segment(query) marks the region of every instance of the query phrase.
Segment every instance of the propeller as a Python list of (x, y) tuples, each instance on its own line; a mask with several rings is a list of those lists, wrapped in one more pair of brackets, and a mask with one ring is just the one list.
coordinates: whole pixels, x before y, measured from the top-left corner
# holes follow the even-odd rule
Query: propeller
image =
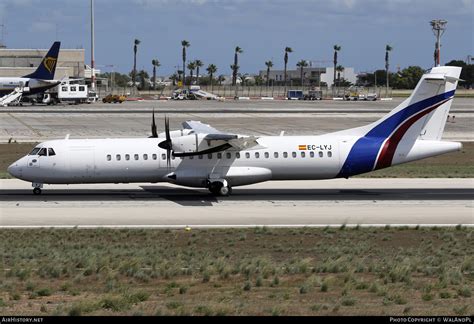
[(166, 150), (167, 151), (166, 155), (167, 161), (167, 166), (170, 167), (171, 163), (170, 158), (171, 160), (172, 141), (171, 141), (169, 125), (169, 118), (165, 116), (165, 129), (166, 139), (158, 144), (159, 147)]
[(155, 120), (154, 109), (153, 107), (152, 118), (152, 123), (151, 128), (152, 132), (152, 136), (149, 136), (149, 138), (158, 138), (157, 130)]

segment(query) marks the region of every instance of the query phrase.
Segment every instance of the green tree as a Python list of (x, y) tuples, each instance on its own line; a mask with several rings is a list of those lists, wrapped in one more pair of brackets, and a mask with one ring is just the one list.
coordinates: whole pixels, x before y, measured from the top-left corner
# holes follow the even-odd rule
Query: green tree
[(269, 85), (269, 83), (270, 79), (269, 81), (270, 70), (273, 66), (273, 62), (270, 60), (271, 61), (266, 61), (265, 64), (267, 68), (266, 77), (266, 83), (268, 87)]
[(211, 93), (213, 90), (213, 76), (217, 71), (217, 66), (213, 64), (209, 64), (206, 70), (207, 70), (209, 76), (209, 80), (211, 87)]
[(190, 85), (193, 84), (193, 74), (195, 67), (196, 69), (196, 65), (195, 61), (190, 62), (187, 66), (188, 70), (189, 68), (190, 74)]
[(147, 72), (143, 70), (140, 70), (137, 75), (140, 81), (140, 90), (145, 90), (147, 87), (147, 78), (149, 81), (149, 76)]
[(136, 78), (136, 62), (138, 46), (141, 42), (139, 39), (135, 39), (134, 42), (134, 48), (133, 46), (134, 54), (134, 61), (132, 77), (132, 85), (135, 86)]
[[(394, 88), (403, 89), (413, 89), (416, 85), (424, 73), (424, 71), (421, 67), (417, 66), (410, 66), (404, 69), (400, 72), (393, 75), (392, 78), (392, 83)], [(381, 71), (384, 72), (386, 71)]]
[(186, 65), (186, 47), (187, 49), (190, 45), (189, 41), (185, 40), (183, 40), (181, 41), (182, 49), (182, 54), (183, 72), (183, 88), (185, 85), (185, 80), (186, 76), (185, 72), (186, 68), (185, 63)]
[(460, 77), (463, 81), (459, 81), (459, 85), (469, 89), (473, 87), (474, 85), (474, 64), (468, 64), (463, 61), (459, 60), (453, 60), (447, 63), (446, 62), (446, 66), (455, 66), (462, 67), (462, 69)]
[(194, 63), (195, 61), (196, 69), (196, 84), (199, 84), (199, 72), (200, 68), (204, 66), (204, 63), (200, 60), (195, 60)]
[(154, 59), (152, 60), (153, 72), (153, 88), (155, 91), (156, 87), (156, 69), (161, 66), (161, 65), (158, 59)]
[(234, 58), (234, 63), (231, 67), (233, 71), (232, 78), (232, 85), (236, 86), (237, 75), (239, 67), (238, 62), (238, 54), (242, 53), (244, 51), (238, 46), (235, 47)]
[(288, 53), (289, 53), (293, 52), (292, 48), (289, 47), (285, 47), (284, 56), (284, 77), (285, 95), (286, 95), (287, 77), (287, 69), (288, 57)]
[(307, 61), (305, 60), (301, 60), (296, 64), (300, 69), (300, 76), (301, 86), (304, 86), (304, 80), (303, 75), (304, 77), (303, 71), (304, 67), (307, 67), (308, 65)]
[(344, 71), (344, 67), (342, 65), (338, 65), (336, 68), (337, 74), (338, 86), (340, 86), (340, 79), (341, 81), (340, 74)]

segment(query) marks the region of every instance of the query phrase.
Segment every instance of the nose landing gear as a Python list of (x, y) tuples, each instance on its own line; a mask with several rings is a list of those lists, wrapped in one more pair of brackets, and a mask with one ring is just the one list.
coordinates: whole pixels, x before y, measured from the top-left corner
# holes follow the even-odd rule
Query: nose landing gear
[(219, 196), (228, 196), (232, 193), (232, 189), (230, 185), (229, 186), (226, 180), (213, 180), (215, 181), (209, 183), (208, 188), (210, 192), (214, 195)]
[(43, 184), (39, 183), (32, 183), (33, 188), (34, 186), (33, 193), (36, 195), (40, 195), (42, 192), (41, 188), (43, 187)]

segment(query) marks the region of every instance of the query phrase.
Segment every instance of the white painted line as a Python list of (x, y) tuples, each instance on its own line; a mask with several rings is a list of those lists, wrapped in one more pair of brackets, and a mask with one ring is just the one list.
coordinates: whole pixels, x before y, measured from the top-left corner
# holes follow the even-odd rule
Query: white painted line
[(187, 228), (185, 227), (194, 228), (254, 228), (258, 227), (275, 228), (302, 228), (306, 227), (311, 228), (324, 228), (328, 227), (333, 228), (339, 228), (342, 226), (350, 228), (355, 227), (406, 227), (410, 228), (421, 227), (455, 227), (459, 225), (463, 227), (474, 227), (474, 224), (417, 224), (419, 225), (411, 224), (270, 224), (272, 225), (264, 224), (252, 224), (244, 225), (240, 224), (216, 225), (207, 224), (193, 225), (186, 225), (184, 224), (180, 225), (174, 224), (176, 225), (14, 225), (0, 226), (0, 229), (21, 229), (28, 228), (32, 229), (41, 228), (41, 229), (48, 228), (79, 228), (83, 229), (106, 228), (153, 228), (157, 229), (176, 228)]

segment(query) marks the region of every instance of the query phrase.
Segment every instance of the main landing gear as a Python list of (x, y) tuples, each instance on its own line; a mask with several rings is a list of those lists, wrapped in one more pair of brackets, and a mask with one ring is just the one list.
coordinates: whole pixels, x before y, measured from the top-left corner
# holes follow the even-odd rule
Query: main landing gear
[(34, 186), (33, 193), (36, 195), (40, 195), (42, 193), (42, 189), (41, 189), (43, 186), (43, 184), (39, 183), (32, 183), (33, 188)]
[(210, 192), (214, 195), (219, 196), (228, 196), (232, 193), (232, 189), (230, 185), (229, 186), (226, 180), (218, 180), (220, 181), (216, 181), (210, 182), (208, 188)]

